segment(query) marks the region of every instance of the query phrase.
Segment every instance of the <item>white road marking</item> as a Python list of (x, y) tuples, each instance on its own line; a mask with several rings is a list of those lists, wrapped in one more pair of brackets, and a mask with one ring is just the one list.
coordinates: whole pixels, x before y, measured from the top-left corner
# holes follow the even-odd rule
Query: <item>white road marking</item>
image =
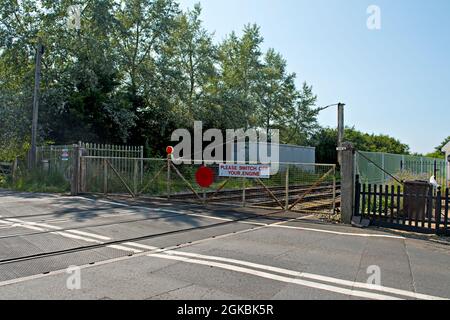
[(43, 228), (57, 230), (61, 230), (62, 228), (55, 226), (49, 225), (47, 224), (34, 222), (30, 221), (26, 221), (18, 219), (6, 219), (9, 221), (16, 222), (20, 224), (21, 225), (28, 225), (35, 226)]
[(138, 250), (133, 248), (126, 247), (121, 245), (110, 245), (107, 247), (111, 248), (124, 251), (137, 253), (141, 253), (143, 252), (142, 250)]
[[(295, 218), (280, 222), (271, 224), (254, 222), (250, 221), (236, 221), (236, 223), (251, 225), (254, 225), (271, 228), (281, 228), (304, 231), (322, 233), (344, 236), (362, 237), (369, 238), (380, 238), (395, 239), (404, 240), (406, 237), (388, 235), (378, 234), (354, 233), (335, 231), (322, 229), (301, 227), (281, 225), (290, 222), (298, 221), (306, 217), (302, 217), (300, 218)], [(125, 207), (132, 209), (141, 209), (153, 211), (158, 212), (164, 212), (182, 214), (188, 216), (193, 216), (208, 219), (227, 222), (232, 222), (236, 220), (226, 218), (216, 217), (207, 215), (188, 213), (183, 211), (179, 211), (164, 209), (152, 208), (140, 206), (135, 206), (128, 204), (121, 203), (113, 201), (90, 199), (91, 198), (76, 197), (78, 198), (86, 200), (93, 202), (98, 202), (120, 206)], [(122, 215), (135, 215), (139, 213), (128, 213)]]
[[(252, 225), (256, 225), (271, 228), (282, 228), (298, 230), (315, 232), (332, 234), (346, 236), (352, 236), (372, 238), (380, 238), (401, 239), (405, 239), (404, 237), (387, 235), (369, 234), (350, 233), (319, 229), (301, 227), (289, 226), (280, 225), (285, 223), (294, 222), (303, 219), (301, 218), (294, 218), (286, 221), (275, 223), (270, 224), (254, 222), (250, 221), (237, 221), (237, 223)], [(187, 215), (223, 221), (230, 221), (230, 222), (234, 221), (233, 219), (216, 217), (206, 215), (196, 214), (187, 214)]]
[[(271, 224), (267, 224), (255, 222), (247, 221), (237, 221), (237, 223), (247, 224), (252, 225), (257, 225), (267, 227), (278, 228), (282, 228), (306, 231), (324, 233), (339, 235), (344, 236), (350, 236), (372, 238), (382, 238), (397, 239), (402, 240), (406, 239), (405, 237), (377, 234), (351, 233), (320, 229), (300, 227), (288, 226), (282, 226), (281, 224), (297, 221), (306, 218), (302, 217), (300, 218), (294, 218), (287, 221), (283, 221), (278, 223)], [(176, 211), (164, 209), (154, 209), (146, 207), (140, 206), (136, 206), (115, 202), (114, 201), (98, 200), (100, 202), (121, 206), (133, 208), (149, 210), (183, 214), (189, 216), (193, 216), (205, 218), (214, 220), (227, 221), (231, 222), (236, 220), (227, 218), (223, 218), (205, 215), (191, 213), (187, 213), (182, 211)]]
[(8, 221), (0, 220), (0, 223), (5, 224), (6, 224), (11, 227), (22, 227), (28, 229), (30, 229), (36, 231), (44, 231), (46, 230), (38, 227), (23, 224), (15, 223)]
[[(351, 233), (320, 229), (299, 227), (289, 226), (282, 226), (281, 224), (297, 221), (306, 218), (302, 217), (300, 218), (294, 218), (287, 221), (283, 221), (278, 223), (271, 224), (267, 224), (255, 222), (247, 221), (237, 221), (237, 223), (247, 224), (252, 225), (257, 225), (266, 227), (281, 228), (293, 229), (306, 231), (332, 234), (344, 236), (351, 236), (373, 238), (386, 238), (403, 240), (407, 238), (399, 236), (384, 235), (378, 234), (371, 234)], [(189, 216), (193, 216), (205, 218), (214, 220), (227, 221), (231, 222), (236, 220), (227, 218), (223, 218), (205, 215), (191, 213), (187, 213), (182, 211), (176, 211), (164, 209), (154, 209), (146, 207), (138, 206), (132, 206), (132, 205), (103, 200), (99, 200), (99, 202), (104, 202), (109, 204), (113, 204), (126, 207), (142, 209), (149, 210), (183, 214)]]
[(169, 250), (167, 251), (163, 249), (132, 242), (128, 242), (123, 244), (125, 245), (132, 246), (143, 249), (167, 254), (215, 261), (231, 263), (248, 267), (275, 272), (301, 278), (333, 283), (334, 284), (352, 287), (383, 292), (417, 299), (430, 300), (443, 300), (444, 298), (394, 288), (369, 284), (361, 282), (351, 281), (332, 277), (300, 272), (292, 270), (254, 263), (241, 260), (232, 259), (186, 252)]
[(246, 268), (226, 264), (194, 259), (175, 256), (164, 254), (150, 254), (147, 256), (163, 259), (175, 260), (187, 263), (209, 266), (252, 275), (276, 281), (295, 284), (321, 290), (329, 291), (346, 295), (364, 298), (380, 300), (402, 300), (402, 299), (391, 296), (368, 292), (350, 289), (309, 281), (293, 278), (278, 275)]
[[(144, 255), (180, 261), (193, 264), (213, 266), (238, 272), (256, 275), (261, 277), (278, 281), (287, 282), (310, 287), (364, 298), (377, 299), (398, 299), (400, 298), (390, 296), (338, 287), (330, 285), (281, 276), (274, 274), (227, 264), (189, 258), (180, 257), (178, 256), (193, 257), (203, 259), (220, 261), (243, 265), (255, 268), (294, 276), (297, 278), (307, 278), (346, 286), (357, 287), (369, 290), (373, 290), (396, 294), (402, 296), (411, 297), (419, 299), (444, 299), (440, 298), (387, 287), (376, 286), (323, 276), (305, 273), (243, 261), (211, 256), (197, 254), (186, 252), (173, 251), (176, 247), (161, 249), (154, 247), (132, 242), (127, 242), (120, 245), (110, 245), (106, 247), (129, 252), (133, 252), (139, 256)], [(0, 282), (0, 286), (21, 282), (20, 279), (15, 279), (4, 282)], [(161, 253), (163, 254), (148, 254), (148, 252), (128, 247), (126, 246), (130, 246)], [(61, 232), (52, 232), (54, 233), (73, 238), (78, 236)], [(100, 243), (102, 242), (82, 237), (77, 237), (81, 240)], [(24, 277), (22, 281), (40, 278), (40, 275), (33, 277)], [(242, 233), (257, 229), (264, 228), (265, 226), (257, 228), (244, 230), (237, 233)], [(205, 239), (195, 242), (197, 243), (204, 242), (209, 239)], [(218, 237), (229, 236), (236, 233), (232, 233)], [(121, 261), (124, 259), (113, 259), (116, 261)], [(105, 260), (102, 264), (109, 263)], [(110, 264), (113, 260), (110, 260)]]
[[(106, 240), (112, 240), (110, 238), (92, 233), (75, 230), (65, 230), (64, 232), (60, 231), (54, 232), (50, 232), (50, 234), (60, 235), (61, 236), (72, 239), (81, 240), (88, 242), (92, 242), (95, 243), (100, 244), (104, 243), (95, 239)], [(44, 232), (48, 229), (55, 230), (64, 230), (60, 227), (47, 224), (28, 221), (17, 219), (6, 219), (11, 223), (15, 222), (18, 226), (26, 228), (32, 228), (36, 230)]]
[(64, 232), (51, 232), (51, 234), (60, 235), (67, 238), (79, 240), (100, 244), (102, 244), (104, 243), (95, 239), (92, 239), (80, 236), (77, 235)]
[(98, 235), (93, 233), (76, 230), (66, 230), (66, 232), (68, 232), (80, 235), (98, 239), (107, 241), (110, 240), (111, 240), (111, 238), (104, 236)]
[[(298, 277), (326, 282), (330, 282), (335, 284), (385, 292), (419, 299), (442, 299), (442, 298), (430, 296), (388, 287), (376, 286), (318, 275), (303, 273), (296, 271), (257, 264), (249, 262), (218, 257), (201, 255), (187, 252), (171, 251), (168, 249), (161, 249), (132, 242), (128, 242), (121, 245), (109, 245), (107, 247), (139, 254), (145, 251), (127, 247), (132, 246), (142, 249), (165, 253), (163, 254), (145, 254), (149, 256), (186, 262), (190, 263), (208, 265), (239, 272), (248, 273), (279, 281), (294, 283), (307, 286), (354, 296), (376, 299), (398, 299), (398, 298), (374, 293), (342, 288), (314, 282), (285, 277), (274, 274), (241, 267), (222, 263), (211, 262), (214, 261), (221, 261), (279, 273)], [(271, 224), (240, 221), (246, 224), (257, 225), (261, 227), (246, 230), (217, 237), (215, 239), (235, 234), (253, 231), (269, 227), (282, 227), (301, 230), (346, 235), (372, 237), (386, 237), (391, 238), (404, 239), (403, 237), (399, 237), (380, 235), (348, 233), (325, 230), (281, 225), (293, 221), (298, 220), (298, 218)], [(11, 222), (0, 220), (3, 223), (10, 224), (13, 222), (18, 222), (22, 224), (27, 224), (26, 227), (33, 228), (45, 227), (58, 230), (62, 228), (42, 223), (30, 222), (17, 219), (7, 219)], [(64, 232), (51, 232), (51, 233), (86, 241), (100, 243), (102, 242), (84, 237), (78, 236)], [(110, 240), (111, 238), (76, 230), (67, 230), (67, 232), (76, 233), (103, 240)], [(230, 219), (196, 214), (182, 213), (186, 215), (196, 216), (204, 218), (231, 222), (235, 220)], [(179, 213), (183, 212), (161, 209), (153, 209), (145, 207), (139, 207), (148, 210)], [(212, 261), (199, 260), (191, 258), (207, 259)], [(194, 243), (199, 243), (209, 239), (203, 239)], [(137, 208), (132, 206), (120, 204), (132, 208)], [(109, 202), (118, 205), (118, 203)]]
[[(90, 243), (103, 244), (104, 242), (98, 240), (108, 241), (113, 239), (108, 237), (88, 232), (76, 230), (65, 230), (63, 231), (58, 231), (50, 232), (50, 234), (59, 235), (68, 238), (72, 239), (85, 241)], [(12, 223), (16, 222), (21, 224), (19, 225), (28, 228), (37, 228), (41, 231), (48, 231), (44, 228), (55, 230), (62, 230), (62, 228), (55, 226), (47, 224), (26, 221), (18, 219), (7, 219), (10, 221), (4, 221), (7, 223)], [(143, 251), (119, 245), (108, 245), (107, 247), (122, 251), (138, 253), (142, 253)]]

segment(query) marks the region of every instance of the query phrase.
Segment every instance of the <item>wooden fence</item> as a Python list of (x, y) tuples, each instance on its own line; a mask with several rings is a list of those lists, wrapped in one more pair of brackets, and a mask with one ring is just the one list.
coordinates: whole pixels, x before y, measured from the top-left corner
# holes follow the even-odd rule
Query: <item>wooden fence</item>
[(363, 184), (357, 183), (355, 193), (355, 209), (354, 216), (369, 219), (372, 225), (421, 233), (450, 235), (449, 214), (450, 195), (448, 187), (444, 192), (431, 188), (426, 192), (421, 194), (414, 192), (402, 190), (402, 187)]

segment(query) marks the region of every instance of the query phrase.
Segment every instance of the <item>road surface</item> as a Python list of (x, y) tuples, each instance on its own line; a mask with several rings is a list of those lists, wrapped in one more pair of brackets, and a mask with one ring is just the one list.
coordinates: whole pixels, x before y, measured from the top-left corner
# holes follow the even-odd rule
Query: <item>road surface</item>
[(321, 223), (311, 216), (298, 216), (261, 210), (223, 207), (209, 207), (161, 202), (131, 202), (123, 200), (21, 193), (0, 190), (0, 299), (265, 299), (285, 300), (297, 299), (450, 299), (450, 246), (425, 240), (415, 239), (373, 229), (362, 230), (349, 227)]

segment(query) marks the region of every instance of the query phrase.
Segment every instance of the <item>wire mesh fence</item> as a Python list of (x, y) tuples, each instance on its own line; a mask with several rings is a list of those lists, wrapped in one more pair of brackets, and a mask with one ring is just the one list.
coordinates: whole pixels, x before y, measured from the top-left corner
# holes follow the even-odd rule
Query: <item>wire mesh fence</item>
[[(221, 173), (221, 165), (206, 161), (197, 164), (191, 163), (175, 164), (173, 161), (166, 159), (125, 158), (84, 156), (81, 161), (82, 186), (81, 191), (87, 193), (120, 194), (128, 194), (134, 197), (150, 197), (189, 202), (261, 207), (274, 209), (334, 214), (339, 203), (339, 186), (334, 165), (286, 163), (275, 164), (278, 170), (274, 171), (272, 166), (271, 174), (252, 177), (246, 176), (227, 176)], [(206, 186), (199, 186), (199, 174), (202, 168), (207, 168), (211, 174), (211, 182)], [(243, 163), (236, 163), (237, 170), (257, 167), (258, 165)]]
[(395, 179), (402, 180), (429, 180), (431, 176), (435, 176), (436, 181), (442, 186), (446, 186), (447, 168), (447, 164), (445, 160), (417, 156), (370, 152), (357, 151), (356, 156), (356, 162), (357, 174), (359, 174), (361, 183), (384, 185), (395, 184)]

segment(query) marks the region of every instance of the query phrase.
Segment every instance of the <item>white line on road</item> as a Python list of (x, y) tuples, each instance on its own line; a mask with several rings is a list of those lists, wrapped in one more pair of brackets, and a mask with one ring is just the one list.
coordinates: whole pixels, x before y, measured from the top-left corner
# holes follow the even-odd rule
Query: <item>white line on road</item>
[(9, 221), (0, 220), (0, 223), (5, 224), (8, 226), (13, 227), (22, 227), (28, 229), (30, 229), (36, 231), (44, 231), (46, 230), (38, 227), (37, 227), (29, 225), (23, 225), (18, 223), (14, 223)]
[[(186, 252), (173, 251), (172, 248), (163, 249), (132, 242), (127, 242), (120, 245), (109, 245), (107, 247), (137, 254), (144, 254), (148, 256), (179, 261), (194, 264), (206, 265), (243, 273), (250, 274), (277, 281), (292, 283), (314, 288), (363, 298), (378, 299), (400, 299), (396, 297), (369, 292), (354, 290), (354, 287), (370, 290), (380, 291), (419, 299), (441, 299), (441, 298), (409, 292), (393, 288), (375, 286), (324, 276), (298, 272), (291, 270), (257, 264), (244, 261), (204, 255)], [(297, 278), (291, 278), (270, 273), (223, 263), (217, 263), (213, 260), (231, 263), (288, 275), (294, 276)], [(103, 243), (99, 241), (61, 232), (52, 232), (66, 237), (79, 239), (92, 242)], [(326, 284), (298, 279), (299, 278), (304, 278), (346, 286), (350, 286), (353, 289), (348, 289)], [(14, 280), (0, 283), (0, 286), (20, 282), (18, 278)], [(23, 281), (34, 279), (26, 276)], [(142, 250), (150, 250), (157, 253), (145, 252)], [(255, 229), (265, 228), (263, 226)], [(202, 240), (197, 242), (203, 242)], [(144, 249), (141, 250), (135, 248)]]
[(51, 232), (51, 234), (59, 235), (67, 238), (79, 240), (100, 244), (104, 243), (95, 239), (92, 239), (80, 236), (77, 235), (64, 232)]
[(376, 291), (399, 295), (411, 298), (427, 300), (442, 300), (443, 298), (430, 295), (422, 294), (410, 291), (393, 288), (389, 287), (374, 285), (366, 283), (346, 280), (325, 276), (291, 270), (239, 260), (221, 257), (204, 255), (200, 254), (185, 252), (171, 250), (167, 251), (159, 248), (132, 242), (128, 242), (123, 245), (138, 247), (142, 249), (165, 253), (171, 255), (183, 256), (193, 258), (208, 260), (231, 263), (244, 266), (288, 275), (308, 279), (321, 281), (341, 285)]
[(368, 292), (338, 287), (321, 283), (292, 278), (278, 275), (237, 266), (214, 262), (181, 257), (164, 254), (150, 254), (147, 256), (163, 259), (175, 260), (187, 263), (209, 266), (252, 275), (276, 281), (295, 284), (321, 290), (329, 291), (346, 295), (364, 298), (380, 300), (402, 300), (402, 299), (391, 296)]
[[(254, 222), (250, 221), (237, 221), (237, 223), (252, 225), (256, 225), (271, 228), (282, 228), (298, 230), (315, 232), (332, 234), (346, 236), (352, 236), (372, 238), (380, 238), (401, 239), (405, 239), (404, 237), (387, 235), (369, 234), (350, 233), (334, 231), (321, 229), (308, 228), (302, 227), (289, 226), (281, 225), (286, 223), (298, 221), (303, 218), (294, 218), (286, 221), (279, 222), (270, 224)], [(236, 220), (226, 218), (215, 217), (211, 216), (198, 214), (187, 214), (187, 215), (222, 221), (227, 221), (231, 222)]]
[[(85, 241), (100, 244), (104, 243), (96, 239), (105, 240), (112, 240), (110, 238), (92, 233), (75, 230), (66, 230), (63, 232), (61, 231), (49, 232), (50, 234), (59, 235), (67, 238)], [(49, 230), (64, 230), (60, 227), (47, 224), (28, 221), (17, 219), (7, 219), (6, 223), (7, 222), (17, 226), (31, 229), (44, 232)]]
[(84, 235), (85, 236), (102, 240), (106, 241), (111, 240), (111, 238), (104, 236), (103, 236), (88, 232), (76, 230), (65, 230), (68, 232), (80, 235)]
[(124, 251), (137, 253), (141, 253), (143, 252), (142, 250), (138, 250), (133, 248), (126, 247), (121, 245), (110, 245), (107, 247), (112, 248), (118, 250)]

